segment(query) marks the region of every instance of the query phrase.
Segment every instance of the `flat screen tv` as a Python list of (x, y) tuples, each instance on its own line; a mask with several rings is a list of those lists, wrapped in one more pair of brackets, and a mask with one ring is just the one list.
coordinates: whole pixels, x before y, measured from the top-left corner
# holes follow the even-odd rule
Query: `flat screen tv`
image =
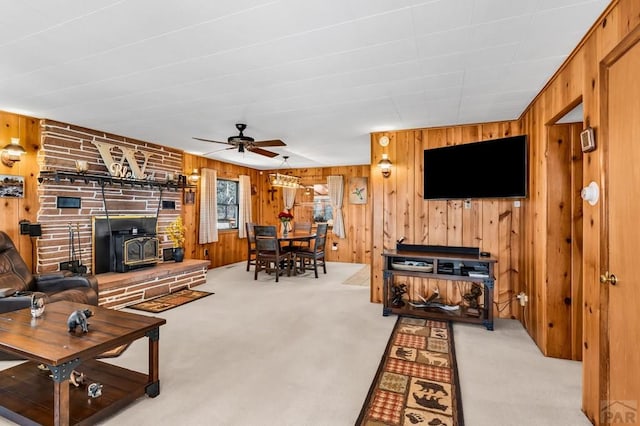
[(521, 135), (472, 143), (428, 149), (424, 151), (424, 199), (440, 200), (461, 199), (497, 198), (523, 198), (527, 196), (528, 168), (527, 135)]

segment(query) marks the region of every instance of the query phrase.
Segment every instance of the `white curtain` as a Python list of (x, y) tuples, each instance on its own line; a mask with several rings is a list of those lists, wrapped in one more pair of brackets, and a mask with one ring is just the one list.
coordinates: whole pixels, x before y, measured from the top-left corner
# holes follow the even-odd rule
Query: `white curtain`
[(342, 209), (343, 201), (343, 176), (339, 175), (335, 176), (327, 176), (328, 189), (328, 193), (332, 207), (334, 217), (332, 230), (333, 234), (340, 238), (344, 238), (346, 237), (344, 225)]
[(251, 209), (252, 205), (251, 200), (251, 187), (250, 176), (246, 175), (239, 175), (239, 206), (238, 229), (239, 238), (246, 238), (246, 223), (251, 221), (252, 213)]
[(216, 170), (203, 168), (201, 172), (201, 183), (200, 188), (201, 192), (200, 203), (200, 215), (199, 238), (199, 243), (204, 244), (218, 241), (217, 218), (217, 174)]
[(285, 209), (290, 212), (294, 205), (297, 189), (295, 188), (284, 187), (283, 190), (283, 200)]
[[(282, 189), (284, 208), (290, 213), (294, 206), (297, 189), (295, 188), (283, 187)], [(281, 231), (284, 231), (284, 224), (281, 224)]]

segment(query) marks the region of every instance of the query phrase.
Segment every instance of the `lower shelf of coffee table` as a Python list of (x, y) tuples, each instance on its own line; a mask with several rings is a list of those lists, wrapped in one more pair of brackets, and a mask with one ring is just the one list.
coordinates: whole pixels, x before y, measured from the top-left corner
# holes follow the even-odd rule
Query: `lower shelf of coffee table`
[[(81, 363), (76, 370), (85, 374), (85, 383), (79, 387), (70, 384), (69, 401), (69, 412), (71, 424), (89, 425), (108, 417), (145, 394), (148, 381), (148, 375), (99, 361), (92, 360)], [(53, 425), (54, 385), (49, 373), (38, 369), (37, 364), (29, 361), (5, 370), (0, 371), (0, 415), (20, 424), (32, 425)], [(96, 398), (88, 397), (87, 386), (92, 383), (99, 383), (103, 385), (101, 396)]]

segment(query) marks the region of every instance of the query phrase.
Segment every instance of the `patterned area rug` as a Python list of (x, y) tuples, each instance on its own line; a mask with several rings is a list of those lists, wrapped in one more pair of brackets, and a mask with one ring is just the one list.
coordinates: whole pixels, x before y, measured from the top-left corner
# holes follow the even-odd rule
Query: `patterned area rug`
[(351, 285), (370, 286), (370, 265), (366, 265), (360, 270), (343, 281), (343, 284)]
[(189, 289), (183, 289), (178, 291), (126, 307), (128, 308), (135, 309), (153, 313), (159, 313), (193, 301), (213, 294), (215, 293)]
[(455, 357), (452, 326), (450, 322), (428, 320), (399, 316), (383, 357), (356, 424), (370, 426), (394, 425), (463, 426), (464, 424)]

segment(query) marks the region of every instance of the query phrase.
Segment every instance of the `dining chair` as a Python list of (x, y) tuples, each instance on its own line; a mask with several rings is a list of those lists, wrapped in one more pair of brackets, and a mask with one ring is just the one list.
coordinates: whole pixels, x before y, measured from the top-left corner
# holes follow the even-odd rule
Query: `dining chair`
[(310, 222), (306, 222), (294, 221), (292, 231), (295, 232), (305, 232), (310, 233), (312, 228), (312, 223)]
[(319, 223), (316, 228), (316, 235), (322, 235), (326, 237), (328, 229), (328, 224), (326, 223)]
[[(311, 234), (312, 226), (312, 222), (299, 222), (295, 221), (297, 222), (293, 222), (293, 226), (291, 232), (295, 234), (295, 233), (304, 234)], [(282, 251), (289, 251), (294, 252), (302, 248), (310, 248), (310, 239), (305, 241), (297, 241), (289, 242), (288, 245), (282, 247)]]
[(306, 249), (302, 249), (295, 251), (295, 257), (299, 262), (299, 270), (303, 272), (311, 268), (312, 264), (314, 269), (315, 278), (318, 278), (318, 267), (323, 266), (323, 271), (326, 275), (325, 244), (326, 246), (326, 228), (322, 233), (318, 232), (313, 240), (311, 248)]
[(268, 273), (275, 272), (275, 281), (278, 282), (280, 275), (286, 268), (287, 276), (291, 275), (292, 254), (289, 252), (281, 252), (279, 243), (277, 236), (261, 235), (258, 234), (258, 226), (256, 226), (256, 256), (254, 280), (257, 280), (258, 272), (264, 270)]
[(254, 232), (256, 236), (277, 236), (277, 227), (274, 225), (254, 225)]
[(252, 222), (245, 222), (246, 229), (247, 243), (247, 254), (248, 256), (247, 261), (247, 265), (246, 270), (250, 272), (250, 266), (255, 264), (256, 255), (255, 240), (255, 232), (254, 228), (256, 224)]

